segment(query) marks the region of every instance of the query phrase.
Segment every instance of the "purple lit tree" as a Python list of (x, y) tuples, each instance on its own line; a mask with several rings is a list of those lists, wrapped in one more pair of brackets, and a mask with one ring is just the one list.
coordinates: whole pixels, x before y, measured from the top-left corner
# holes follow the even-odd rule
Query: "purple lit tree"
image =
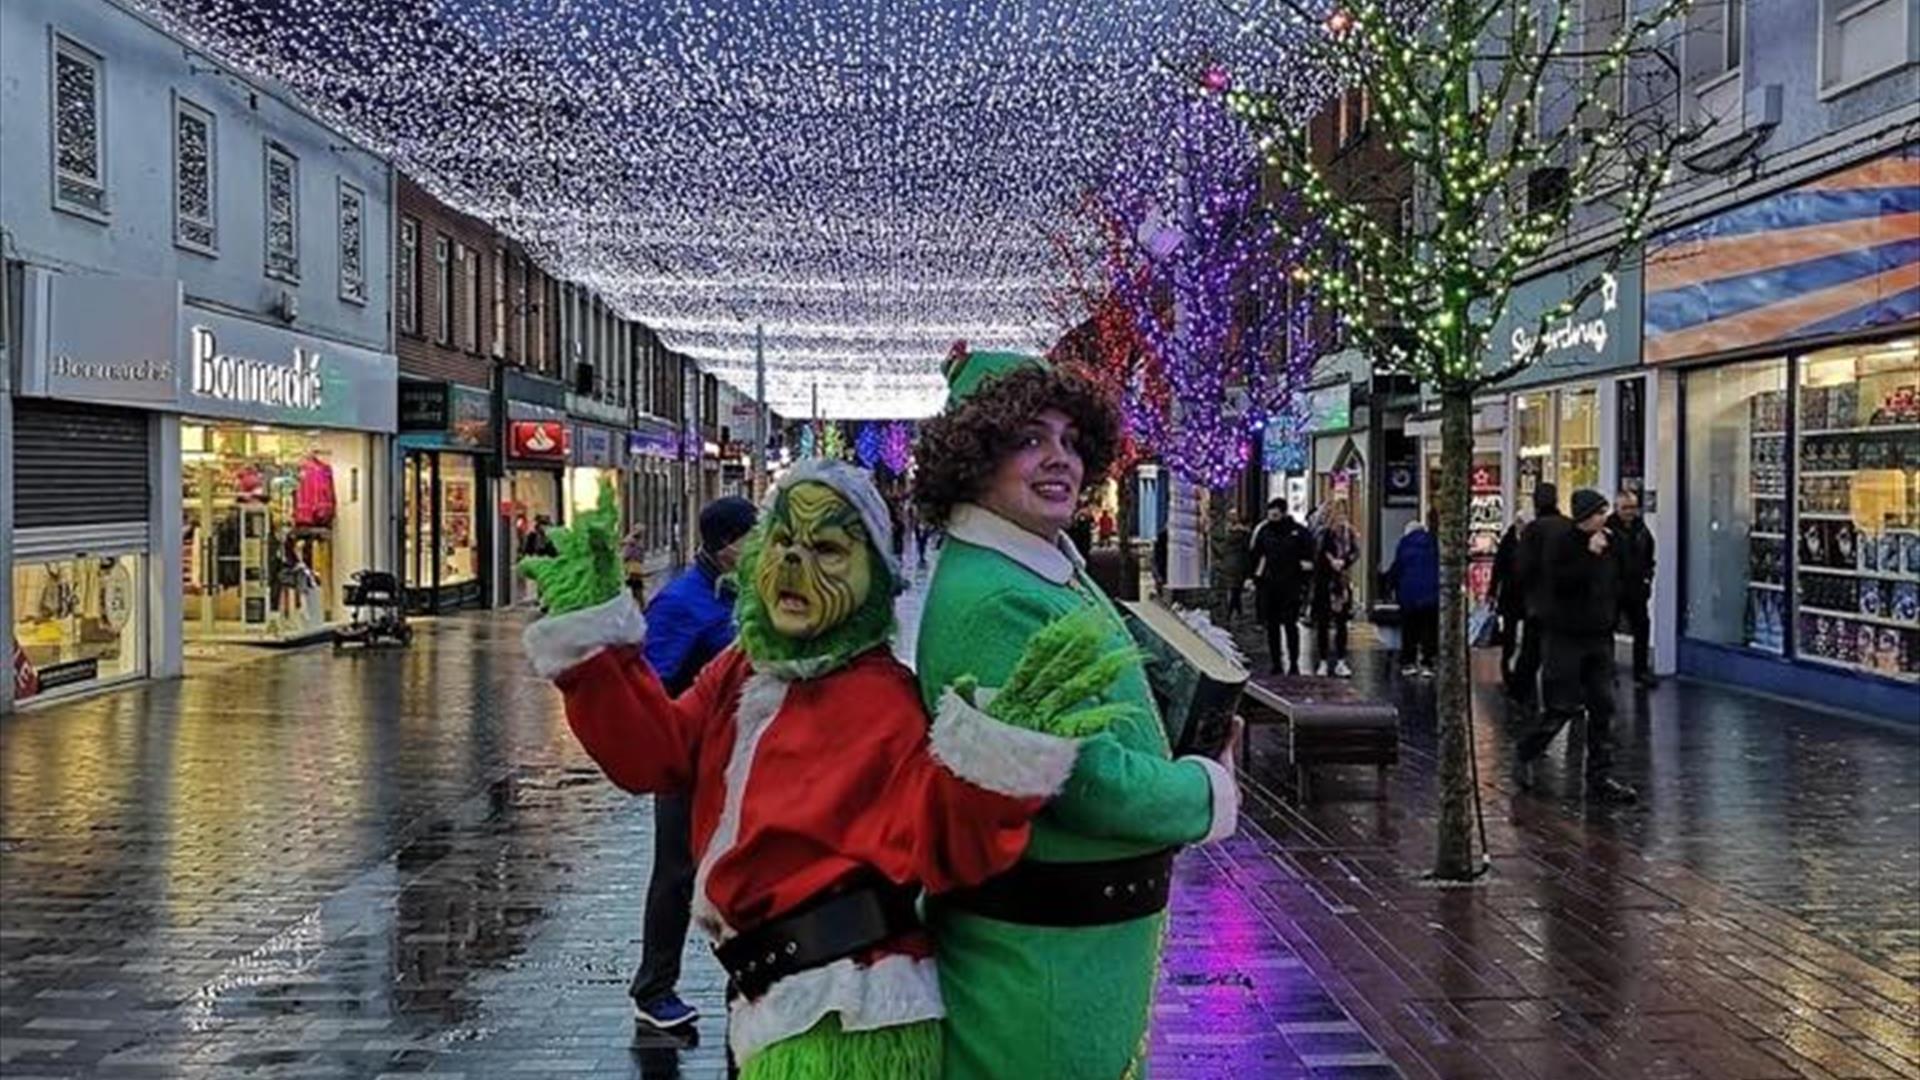
[(1129, 317), (1170, 390), (1166, 399), (1133, 387), (1124, 396), (1130, 432), (1181, 477), (1216, 493), (1233, 487), (1247, 464), (1256, 435), (1304, 385), (1319, 351), (1314, 294), (1292, 276), (1320, 235), (1291, 197), (1262, 191), (1261, 155), (1251, 132), (1214, 97), (1225, 86), (1224, 75), (1210, 68), (1203, 92), (1172, 102), (1117, 171), (1099, 200), (1118, 248), (1107, 261), (1106, 288)]
[(905, 421), (892, 421), (887, 424), (881, 439), (879, 457), (883, 466), (896, 477), (904, 477), (911, 468), (913, 432), (912, 423)]

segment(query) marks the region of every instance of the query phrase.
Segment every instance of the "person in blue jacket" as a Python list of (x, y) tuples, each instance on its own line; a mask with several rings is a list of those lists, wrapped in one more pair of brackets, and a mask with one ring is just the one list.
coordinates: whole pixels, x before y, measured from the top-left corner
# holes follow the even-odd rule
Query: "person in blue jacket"
[(1408, 524), (1398, 544), (1388, 575), (1401, 609), (1403, 632), (1401, 674), (1410, 676), (1432, 677), (1438, 650), (1439, 565), (1437, 541), (1431, 523), (1416, 519)]
[[(733, 592), (727, 577), (734, 568), (740, 544), (756, 523), (757, 510), (749, 500), (731, 495), (708, 504), (699, 515), (700, 548), (692, 565), (660, 591), (645, 608), (647, 634), (643, 649), (649, 665), (657, 672), (669, 694), (678, 696), (692, 684), (703, 667), (734, 641)], [(677, 985), (689, 922), (696, 867), (691, 852), (691, 793), (654, 796), (655, 854), (643, 917), (642, 959), (629, 988), (637, 1024), (663, 1030), (680, 1027), (698, 1019), (698, 1013), (678, 996)]]

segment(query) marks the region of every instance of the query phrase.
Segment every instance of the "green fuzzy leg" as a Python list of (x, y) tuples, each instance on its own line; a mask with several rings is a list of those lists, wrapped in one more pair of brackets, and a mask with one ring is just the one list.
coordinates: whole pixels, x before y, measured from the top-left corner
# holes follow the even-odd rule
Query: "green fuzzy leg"
[[(1068, 738), (1086, 737), (1103, 731), (1131, 708), (1124, 704), (1100, 704), (1100, 698), (1129, 665), (1138, 661), (1134, 649), (1124, 647), (1102, 653), (1107, 634), (1099, 619), (1089, 612), (1077, 612), (1052, 621), (1035, 634), (1016, 663), (1007, 685), (999, 690), (985, 709), (987, 715), (1013, 726)], [(978, 679), (963, 677), (955, 682), (954, 690), (971, 703)]]
[(940, 1022), (924, 1021), (869, 1030), (849, 1032), (841, 1029), (838, 1013), (829, 1014), (806, 1032), (772, 1044), (745, 1062), (739, 1080), (935, 1080), (940, 1074), (943, 1050)]
[(619, 553), (619, 514), (612, 483), (601, 482), (596, 509), (578, 515), (571, 526), (547, 529), (557, 552), (555, 556), (532, 556), (519, 561), (519, 571), (538, 585), (541, 604), (548, 615), (557, 615), (593, 607), (615, 598), (625, 586), (623, 565)]

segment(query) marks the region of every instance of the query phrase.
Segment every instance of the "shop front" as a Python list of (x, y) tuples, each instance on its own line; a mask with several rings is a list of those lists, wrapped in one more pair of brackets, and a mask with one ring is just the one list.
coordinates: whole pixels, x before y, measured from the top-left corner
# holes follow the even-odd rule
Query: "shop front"
[(628, 504), (632, 509), (631, 541), (626, 554), (630, 573), (637, 573), (651, 581), (679, 564), (684, 557), (680, 539), (682, 529), (681, 446), (674, 425), (641, 419), (627, 435), (626, 447)]
[(565, 522), (564, 476), (570, 457), (572, 428), (565, 411), (567, 395), (562, 384), (509, 368), (501, 371), (506, 422), (500, 426), (500, 450), (504, 465), (500, 501), (500, 536), (496, 569), (497, 580), (510, 583), (511, 588), (502, 590), (515, 605), (526, 601), (533, 595), (530, 583), (513, 569), (516, 561), (530, 552), (536, 530)]
[(316, 634), (344, 616), (340, 591), (351, 571), (380, 564), (377, 464), (395, 424), (396, 361), (392, 355), (184, 304), (178, 282), (50, 273), (33, 267), (23, 275), (22, 344), (16, 415), (13, 595), (16, 697), (24, 699), (126, 679), (179, 674), (183, 640), (286, 641)]
[(619, 518), (624, 532), (626, 519), (624, 508), (626, 501), (622, 476), (626, 445), (625, 434), (597, 424), (576, 421), (573, 425), (570, 440), (570, 451), (565, 476), (568, 519), (596, 508), (603, 486), (612, 489), (617, 506), (622, 508)]
[(1920, 154), (1910, 149), (1750, 203), (1662, 237), (1648, 260), (1647, 356), (1678, 384), (1681, 404), (1672, 434), (1681, 460), (1680, 667), (1685, 672), (1911, 723), (1920, 716), (1920, 354), (1920, 261), (1903, 208), (1920, 205)]
[(396, 429), (397, 362), (392, 355), (324, 340), (226, 315), (190, 308), (182, 311), (182, 413), (179, 428), (182, 617), (185, 639), (293, 641), (310, 638), (347, 619), (343, 590), (354, 572), (380, 567), (381, 484), (387, 437)]
[(403, 381), (400, 387), (399, 425), (402, 577), (410, 608), (426, 613), (490, 606), (496, 593), (493, 581), (495, 531), (492, 464), (496, 443), (492, 397), (486, 390), (440, 381)]

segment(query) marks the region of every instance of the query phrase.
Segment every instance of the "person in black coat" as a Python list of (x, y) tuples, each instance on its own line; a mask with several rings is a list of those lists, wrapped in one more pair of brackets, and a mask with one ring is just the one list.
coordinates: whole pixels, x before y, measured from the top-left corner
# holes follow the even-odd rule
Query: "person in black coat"
[(1286, 674), (1299, 675), (1300, 648), (1299, 619), (1305, 587), (1312, 568), (1313, 543), (1311, 534), (1288, 514), (1284, 498), (1269, 501), (1266, 519), (1256, 528), (1249, 541), (1249, 553), (1254, 567), (1256, 616), (1264, 626), (1272, 672), (1282, 673), (1280, 641), (1284, 635), (1286, 647)]
[(1625, 488), (1618, 495), (1615, 514), (1608, 519), (1607, 526), (1621, 548), (1624, 577), (1621, 602), (1621, 619), (1633, 640), (1632, 656), (1633, 672), (1636, 683), (1645, 689), (1658, 685), (1650, 666), (1650, 620), (1649, 609), (1656, 564), (1655, 540), (1641, 515), (1637, 493)]
[(1521, 740), (1518, 752), (1521, 785), (1532, 787), (1532, 766), (1565, 725), (1584, 711), (1586, 717), (1585, 766), (1589, 795), (1609, 801), (1631, 802), (1637, 797), (1633, 789), (1609, 776), (1612, 761), (1611, 722), (1615, 709), (1613, 694), (1613, 636), (1626, 583), (1627, 563), (1618, 541), (1606, 527), (1608, 503), (1598, 492), (1582, 489), (1571, 500), (1570, 526), (1554, 535), (1542, 569), (1548, 601), (1543, 611), (1545, 629), (1545, 706), (1540, 723)]
[(1533, 491), (1534, 518), (1522, 532), (1516, 556), (1515, 582), (1524, 601), (1525, 619), (1518, 656), (1512, 666), (1507, 688), (1509, 696), (1524, 709), (1533, 709), (1539, 701), (1539, 676), (1542, 664), (1545, 635), (1544, 618), (1553, 601), (1551, 579), (1547, 571), (1551, 554), (1573, 528), (1571, 521), (1559, 512), (1556, 486), (1550, 482), (1540, 482)]
[(1528, 520), (1524, 515), (1518, 515), (1502, 535), (1495, 552), (1488, 598), (1499, 618), (1499, 637), (1501, 649), (1501, 674), (1504, 682), (1511, 686), (1513, 664), (1520, 645), (1522, 623), (1525, 617), (1525, 592), (1518, 581), (1517, 563), (1521, 537)]

